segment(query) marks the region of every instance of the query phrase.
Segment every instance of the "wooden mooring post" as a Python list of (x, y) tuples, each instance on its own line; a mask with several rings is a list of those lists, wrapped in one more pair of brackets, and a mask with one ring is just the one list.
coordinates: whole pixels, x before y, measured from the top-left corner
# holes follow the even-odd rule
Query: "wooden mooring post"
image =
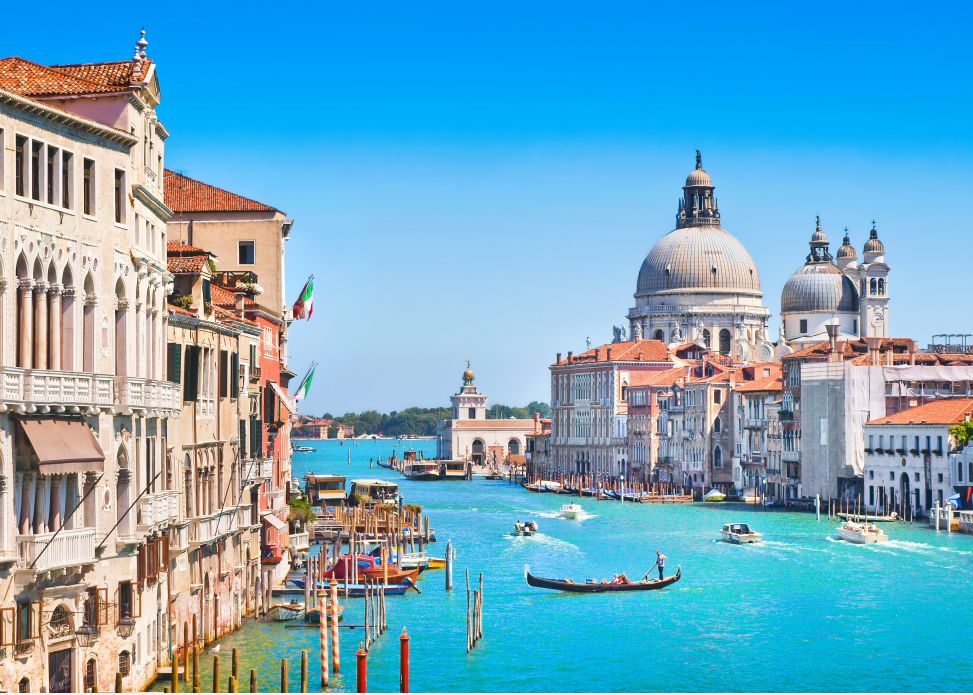
[(282, 657), (280, 667), (280, 692), (285, 693), (289, 692), (288, 660)]
[(451, 540), (447, 541), (445, 556), (445, 587), (446, 591), (451, 591), (453, 587), (453, 548)]
[(483, 586), (483, 574), (479, 573), (479, 590), (471, 590), (469, 570), (468, 567), (466, 571), (467, 595), (467, 652), (471, 652), (483, 635), (482, 626)]
[(219, 655), (215, 654), (213, 657), (213, 674), (212, 672), (213, 693), (220, 693), (220, 662)]

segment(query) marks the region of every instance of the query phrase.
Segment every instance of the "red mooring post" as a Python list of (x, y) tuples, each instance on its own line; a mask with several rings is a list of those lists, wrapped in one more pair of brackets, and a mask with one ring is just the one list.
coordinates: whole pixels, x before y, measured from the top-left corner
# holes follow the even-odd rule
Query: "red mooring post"
[(400, 638), (400, 693), (409, 693), (409, 644), (410, 638), (404, 626)]
[(367, 651), (365, 651), (363, 643), (360, 643), (359, 649), (356, 654), (357, 660), (357, 693), (367, 693)]

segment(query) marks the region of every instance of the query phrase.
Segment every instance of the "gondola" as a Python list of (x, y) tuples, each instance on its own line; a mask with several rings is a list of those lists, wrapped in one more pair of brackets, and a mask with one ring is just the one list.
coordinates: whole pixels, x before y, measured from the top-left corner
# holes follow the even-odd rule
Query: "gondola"
[(676, 574), (661, 580), (647, 580), (625, 583), (576, 583), (569, 579), (552, 579), (537, 577), (530, 574), (529, 570), (525, 570), (526, 578), (528, 585), (535, 587), (575, 593), (598, 593), (653, 590), (660, 589), (675, 583), (681, 579), (681, 567), (677, 567)]

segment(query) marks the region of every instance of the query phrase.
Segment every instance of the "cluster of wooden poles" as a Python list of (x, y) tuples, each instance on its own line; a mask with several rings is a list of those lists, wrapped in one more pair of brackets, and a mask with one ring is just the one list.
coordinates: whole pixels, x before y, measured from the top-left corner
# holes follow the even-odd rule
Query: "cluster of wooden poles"
[(466, 572), (467, 604), (467, 653), (473, 650), (478, 642), (483, 636), (483, 573), (479, 574), (479, 589), (471, 589), (469, 568)]
[(576, 495), (581, 496), (584, 489), (597, 489), (619, 493), (619, 495), (630, 494), (641, 501), (652, 501), (651, 496), (665, 497), (667, 502), (677, 498), (681, 501), (694, 501), (692, 492), (687, 493), (682, 486), (666, 482), (647, 483), (640, 481), (633, 481), (625, 483), (618, 479), (600, 479), (596, 476), (585, 474), (564, 474), (546, 478), (537, 478), (531, 481), (529, 485), (538, 485), (544, 482), (554, 482), (560, 484), (562, 490), (562, 494), (574, 494), (563, 491), (566, 487), (577, 491)]
[[(826, 501), (826, 516), (829, 520), (838, 519), (840, 514), (848, 518), (861, 521), (867, 520), (869, 514), (865, 508), (860, 494), (855, 500), (843, 499), (829, 499), (823, 502), (818, 494), (815, 498), (815, 508), (817, 519), (820, 520), (822, 503)], [(914, 519), (914, 508), (910, 505), (898, 504), (892, 505), (886, 504), (877, 512), (871, 512), (872, 516), (880, 515), (886, 517), (894, 512), (898, 521), (913, 523)]]

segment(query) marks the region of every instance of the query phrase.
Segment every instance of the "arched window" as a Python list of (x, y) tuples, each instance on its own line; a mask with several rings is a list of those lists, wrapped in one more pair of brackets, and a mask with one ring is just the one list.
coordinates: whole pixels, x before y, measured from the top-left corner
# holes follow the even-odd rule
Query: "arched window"
[(16, 362), (18, 367), (27, 368), (31, 367), (32, 350), (31, 346), (32, 310), (33, 297), (26, 258), (22, 254), (18, 259), (16, 266), (17, 286), (16, 328), (17, 337)]
[(869, 295), (877, 295), (877, 282), (876, 278), (871, 278), (869, 285)]
[(717, 417), (714, 421), (714, 427), (713, 425), (714, 432), (719, 433), (721, 430), (721, 419)]
[(123, 282), (119, 279), (116, 283), (115, 290), (115, 322), (114, 326), (115, 336), (114, 342), (115, 354), (115, 374), (119, 376), (128, 376), (128, 323), (129, 305)]
[(511, 438), (508, 443), (508, 453), (512, 455), (519, 455), (521, 450), (520, 441), (515, 438)]
[(723, 459), (721, 447), (717, 446), (714, 450), (713, 463), (714, 468), (722, 468), (722, 463)]
[(129, 675), (131, 666), (131, 655), (128, 650), (124, 650), (119, 653), (118, 662), (118, 671), (123, 677)]
[(878, 278), (878, 293), (881, 297), (885, 295), (885, 278)]
[(97, 685), (97, 664), (95, 658), (91, 658), (86, 662), (84, 676), (84, 688), (86, 692), (95, 692)]
[(730, 352), (730, 332), (726, 329), (722, 329), (719, 334), (719, 352), (727, 356)]
[(75, 301), (75, 290), (72, 273), (69, 266), (65, 266), (62, 276), (61, 283), (60, 316), (52, 317), (52, 321), (59, 321), (59, 349), (60, 368), (66, 371), (75, 371), (74, 359)]
[(66, 635), (72, 631), (70, 619), (71, 613), (65, 605), (61, 604), (56, 607), (53, 611), (49, 623), (49, 629), (52, 637), (61, 637)]
[(25, 677), (19, 681), (18, 686), (18, 692), (23, 693), (30, 693), (31, 691), (30, 683), (29, 678)]
[(957, 480), (962, 483), (963, 477), (963, 466), (962, 462), (958, 462), (957, 467)]
[(711, 335), (709, 329), (704, 329), (702, 333), (702, 338), (704, 346), (708, 349), (711, 348)]
[(84, 283), (82, 333), (82, 357), (83, 361), (82, 368), (84, 372), (91, 373), (95, 371), (95, 332), (96, 328), (95, 317), (95, 309), (97, 301), (92, 275), (88, 274)]
[(119, 536), (128, 536), (131, 532), (131, 522), (132, 516), (129, 512), (131, 479), (132, 473), (129, 469), (129, 458), (125, 446), (120, 446), (117, 453), (117, 466), (118, 472), (116, 484), (116, 519), (118, 523), (117, 530)]
[(659, 341), (664, 341), (665, 337), (664, 331), (661, 329), (657, 329), (654, 333), (654, 338)]

